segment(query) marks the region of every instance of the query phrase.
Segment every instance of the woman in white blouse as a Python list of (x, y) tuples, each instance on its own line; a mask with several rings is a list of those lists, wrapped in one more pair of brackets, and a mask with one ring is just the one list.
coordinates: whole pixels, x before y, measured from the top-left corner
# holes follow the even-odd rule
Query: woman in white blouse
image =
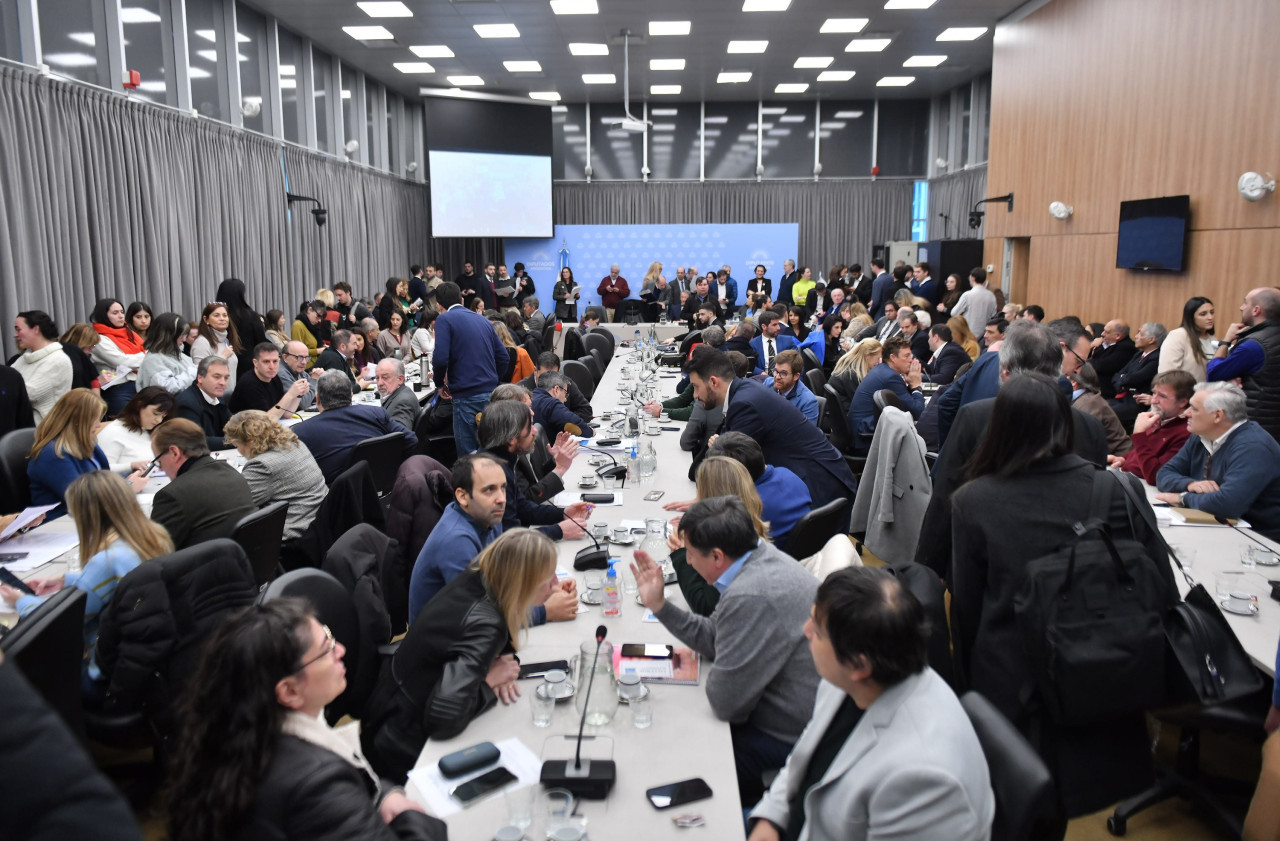
[(218, 355), (227, 360), (230, 375), (227, 387), (228, 394), (234, 391), (237, 373), (237, 355), (240, 351), (239, 339), (235, 326), (231, 322), (226, 305), (221, 302), (211, 302), (203, 309), (199, 331), (199, 336), (192, 345), (191, 360), (197, 365), (207, 356)]
[(1214, 355), (1216, 343), (1214, 339), (1215, 315), (1213, 303), (1206, 297), (1196, 296), (1189, 299), (1184, 306), (1181, 326), (1170, 331), (1161, 346), (1157, 373), (1173, 370), (1181, 370), (1191, 374), (1199, 383), (1206, 380), (1208, 359)]
[(150, 386), (142, 389), (127, 403), (115, 420), (109, 423), (99, 432), (97, 442), (108, 459), (110, 470), (124, 475), (144, 468), (152, 461), (151, 432), (176, 410), (176, 401), (170, 393), (160, 386)]
[(438, 314), (435, 310), (428, 310), (420, 315), (420, 326), (413, 332), (411, 340), (412, 357), (415, 361), (421, 357), (430, 357), (433, 353), (435, 341), (434, 321)]
[(171, 394), (177, 394), (189, 387), (195, 380), (197, 371), (195, 363), (180, 350), (187, 334), (187, 323), (185, 318), (175, 313), (163, 313), (152, 320), (146, 342), (146, 354), (138, 373), (137, 386), (141, 389), (157, 385)]

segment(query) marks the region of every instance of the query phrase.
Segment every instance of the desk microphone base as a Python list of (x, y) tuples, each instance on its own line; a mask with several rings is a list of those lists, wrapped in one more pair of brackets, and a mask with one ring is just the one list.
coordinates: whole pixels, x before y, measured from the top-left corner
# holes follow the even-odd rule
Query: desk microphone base
[(593, 569), (607, 569), (609, 565), (609, 550), (597, 546), (584, 548), (576, 554), (573, 565), (575, 570), (582, 571)]
[(548, 760), (543, 763), (540, 780), (544, 786), (566, 789), (579, 798), (591, 800), (601, 800), (607, 797), (616, 780), (616, 766), (614, 760), (582, 760), (580, 766), (575, 768), (574, 760)]

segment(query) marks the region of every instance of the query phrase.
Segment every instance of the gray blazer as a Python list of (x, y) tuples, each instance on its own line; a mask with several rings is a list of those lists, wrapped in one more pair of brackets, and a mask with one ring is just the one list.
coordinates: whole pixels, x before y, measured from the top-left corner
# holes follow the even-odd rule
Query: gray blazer
[(414, 430), (420, 409), (420, 405), (416, 394), (408, 385), (402, 385), (388, 397), (382, 398), (381, 405), (391, 419), (398, 422), (408, 430)]
[[(804, 796), (806, 820), (798, 841), (856, 841), (875, 838), (910, 838), (916, 841), (988, 841), (996, 807), (985, 756), (967, 716), (953, 692), (932, 669), (927, 669), (888, 689), (867, 708), (822, 778)], [(809, 761), (847, 694), (824, 680), (818, 690), (812, 719), (789, 756), (786, 764), (749, 818), (763, 818), (783, 828), (788, 825), (790, 800), (798, 794)]]
[(667, 602), (656, 615), (665, 627), (703, 658), (706, 692), (713, 712), (719, 719), (737, 724), (748, 724), (787, 743), (794, 742), (805, 727), (819, 681), (803, 630), (817, 590), (817, 580), (795, 560), (766, 542), (754, 550), (709, 617), (698, 616)]
[(321, 504), (326, 498), (328, 489), (319, 466), (305, 445), (299, 442), (295, 448), (269, 450), (245, 462), (242, 474), (250, 489), (255, 504), (259, 506), (282, 500), (289, 503), (283, 538), (289, 540), (301, 536), (314, 520)]
[(909, 562), (914, 558), (924, 516), (931, 498), (932, 486), (924, 441), (917, 433), (910, 414), (891, 408), (884, 411), (877, 426), (854, 502), (851, 529), (855, 532), (866, 532), (862, 544), (887, 564)]

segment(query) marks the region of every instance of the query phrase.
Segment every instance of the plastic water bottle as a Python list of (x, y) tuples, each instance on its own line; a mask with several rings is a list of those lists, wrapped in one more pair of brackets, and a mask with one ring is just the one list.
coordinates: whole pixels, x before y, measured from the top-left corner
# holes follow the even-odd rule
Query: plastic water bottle
[(617, 573), (613, 560), (611, 560), (605, 579), (604, 589), (603, 614), (607, 617), (618, 617), (621, 613), (621, 598)]
[(638, 440), (633, 439), (630, 444), (628, 451), (627, 464), (627, 482), (637, 482), (640, 478), (639, 455), (639, 444)]
[(634, 335), (633, 348), (639, 350), (642, 348), (641, 333), (640, 329), (636, 328)]

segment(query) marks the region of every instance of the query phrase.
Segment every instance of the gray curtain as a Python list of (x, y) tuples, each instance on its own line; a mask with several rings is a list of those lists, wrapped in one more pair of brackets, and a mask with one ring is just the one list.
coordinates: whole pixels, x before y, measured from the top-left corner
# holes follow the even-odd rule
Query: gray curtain
[[(983, 237), (984, 226), (973, 229), (968, 226), (968, 215), (975, 203), (986, 197), (987, 167), (983, 165), (929, 180), (929, 207), (928, 230), (933, 239), (944, 239), (944, 221), (939, 214), (946, 214), (945, 237), (954, 239)], [(996, 209), (1004, 210), (997, 204)]]
[(837, 263), (868, 263), (875, 243), (910, 238), (913, 182), (909, 180), (852, 181), (687, 182), (654, 183), (630, 182), (557, 183), (554, 188), (554, 222), (560, 224), (757, 223), (799, 223), (798, 264), (812, 266), (815, 277)]

